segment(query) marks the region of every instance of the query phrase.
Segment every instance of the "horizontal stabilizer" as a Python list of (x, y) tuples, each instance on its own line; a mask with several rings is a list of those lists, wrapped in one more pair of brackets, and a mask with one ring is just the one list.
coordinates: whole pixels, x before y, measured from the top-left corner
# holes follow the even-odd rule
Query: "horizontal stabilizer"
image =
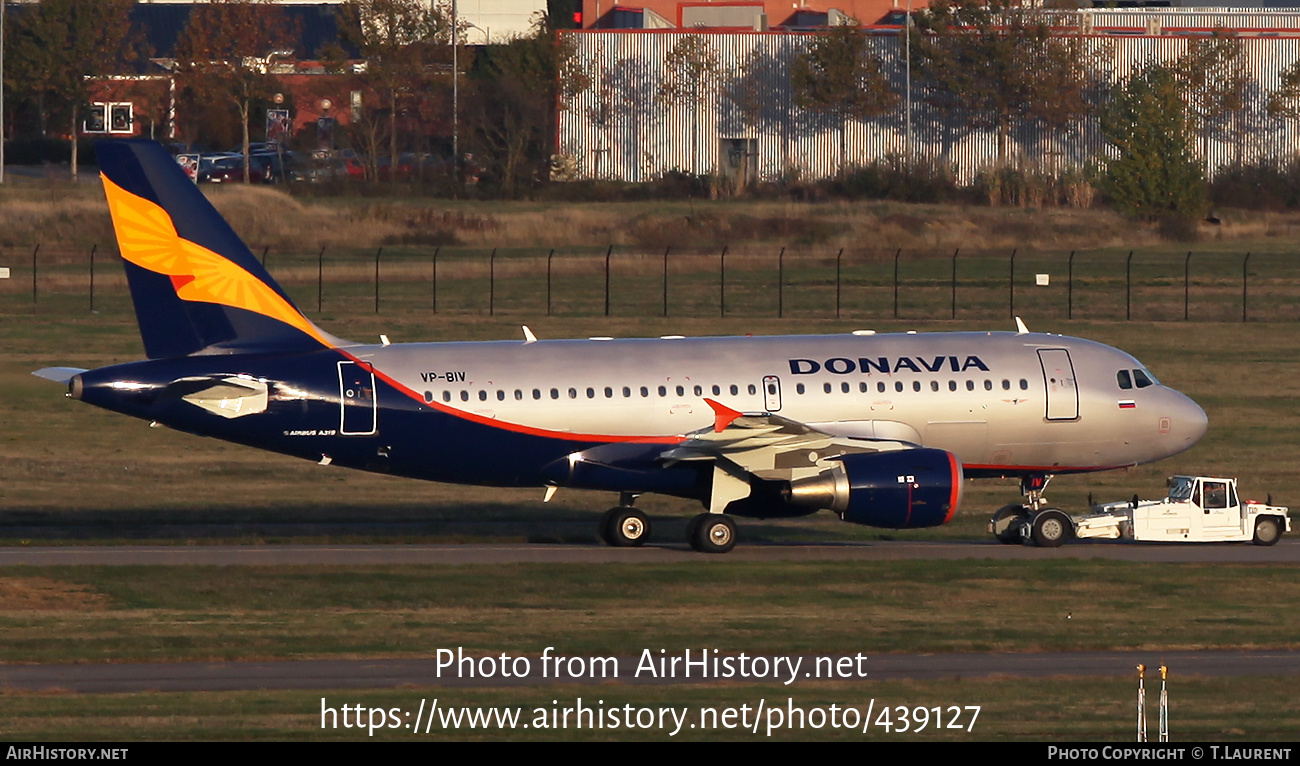
[(63, 384), (67, 384), (75, 376), (87, 371), (85, 368), (65, 367), (49, 367), (32, 372), (33, 375), (42, 378)]
[(264, 412), (268, 405), (269, 391), (266, 382), (241, 376), (213, 376), (200, 378), (185, 378), (175, 381), (167, 387), (167, 393), (176, 396), (193, 405), (224, 418), (231, 419)]

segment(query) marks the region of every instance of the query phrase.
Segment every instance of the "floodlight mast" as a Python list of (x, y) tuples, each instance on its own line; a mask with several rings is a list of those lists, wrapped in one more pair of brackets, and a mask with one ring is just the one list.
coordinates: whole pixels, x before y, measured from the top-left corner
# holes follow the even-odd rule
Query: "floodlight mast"
[(4, 90), (3, 86), (4, 76), (4, 45), (6, 0), (0, 0), (0, 184), (4, 183), (5, 156), (4, 151), (5, 138), (4, 123)]
[(912, 94), (911, 77), (910, 35), (912, 22), (912, 1), (908, 0), (906, 21), (904, 29), (905, 35), (905, 68), (906, 76), (905, 101), (905, 147), (910, 171), (913, 158), (912, 154), (911, 105)]
[(459, 181), (460, 156), (458, 135), (459, 129), (458, 94), (458, 44), (459, 32), (458, 28), (459, 22), (457, 0), (452, 0), (451, 5), (452, 20), (451, 29), (453, 41), (453, 171)]

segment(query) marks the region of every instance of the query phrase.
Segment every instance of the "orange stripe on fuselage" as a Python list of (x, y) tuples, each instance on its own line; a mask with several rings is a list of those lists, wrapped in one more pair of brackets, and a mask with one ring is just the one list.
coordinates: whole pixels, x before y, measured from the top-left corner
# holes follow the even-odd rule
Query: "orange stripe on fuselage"
[(400, 392), (424, 406), (455, 417), (489, 427), (510, 432), (560, 440), (602, 443), (622, 442), (627, 443), (674, 444), (681, 442), (681, 437), (671, 436), (641, 436), (575, 433), (545, 429), (486, 417), (454, 408), (438, 403), (426, 401), (422, 395), (380, 370), (372, 363), (364, 361), (341, 347), (338, 351), (352, 361), (370, 368), (376, 376)]

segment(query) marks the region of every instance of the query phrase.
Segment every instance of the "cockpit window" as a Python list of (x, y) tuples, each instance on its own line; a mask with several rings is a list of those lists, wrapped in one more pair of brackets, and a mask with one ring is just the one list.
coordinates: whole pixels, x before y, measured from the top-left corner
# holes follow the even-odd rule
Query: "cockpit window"
[(1142, 369), (1135, 369), (1133, 372), (1134, 379), (1138, 388), (1145, 388), (1156, 384), (1156, 382), (1151, 375)]
[(1186, 501), (1190, 499), (1192, 495), (1194, 487), (1194, 481), (1186, 477), (1175, 477), (1170, 485), (1169, 494), (1169, 499), (1175, 501)]
[(1120, 389), (1127, 390), (1132, 389), (1132, 380), (1130, 376), (1130, 372), (1127, 370), (1120, 370), (1117, 374), (1117, 380)]

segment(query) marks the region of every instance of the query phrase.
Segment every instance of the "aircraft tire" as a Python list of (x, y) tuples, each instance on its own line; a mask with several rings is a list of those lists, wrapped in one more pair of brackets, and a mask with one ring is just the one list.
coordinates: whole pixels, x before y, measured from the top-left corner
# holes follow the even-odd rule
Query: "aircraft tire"
[(601, 540), (606, 544), (612, 547), (617, 546), (612, 534), (612, 529), (615, 515), (624, 510), (622, 507), (615, 507), (607, 510), (600, 518), (598, 529), (598, 533)]
[(650, 523), (646, 515), (636, 508), (621, 507), (611, 510), (608, 527), (608, 542), (614, 547), (640, 547), (649, 539), (650, 531)]
[(1279, 521), (1275, 518), (1264, 516), (1257, 519), (1254, 531), (1253, 544), (1261, 546), (1270, 546), (1276, 544), (1282, 536), (1282, 527)]
[(1022, 543), (1021, 528), (1030, 519), (1030, 514), (1027, 508), (1020, 504), (1010, 504), (998, 509), (993, 516), (990, 523), (993, 529), (993, 533), (998, 542), (1009, 545)]
[(1050, 508), (1041, 511), (1032, 518), (1031, 525), (1031, 537), (1037, 546), (1053, 548), (1059, 547), (1073, 536), (1073, 524), (1069, 517), (1062, 511)]
[(724, 514), (704, 513), (695, 517), (688, 525), (689, 543), (695, 551), (707, 553), (726, 553), (733, 549), (736, 543), (737, 533), (734, 521)]
[(686, 529), (686, 538), (692, 549), (696, 549), (696, 542), (697, 530), (700, 523), (706, 519), (711, 514), (703, 513), (694, 516), (687, 522)]

